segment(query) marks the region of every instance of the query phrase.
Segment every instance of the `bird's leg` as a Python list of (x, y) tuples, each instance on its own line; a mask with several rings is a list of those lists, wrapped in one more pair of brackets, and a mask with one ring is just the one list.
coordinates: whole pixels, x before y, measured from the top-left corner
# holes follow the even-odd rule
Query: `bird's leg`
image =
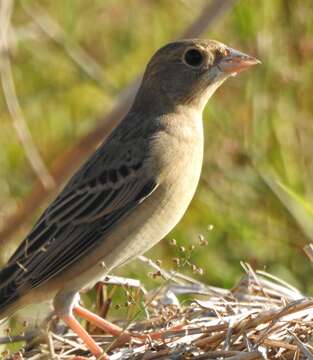
[(104, 360), (109, 358), (108, 357), (103, 351), (101, 347), (97, 345), (97, 344), (88, 333), (72, 315), (61, 315), (60, 317), (68, 326), (70, 328), (78, 335), (85, 344), (86, 346), (90, 351), (97, 359), (100, 358)]
[[(106, 320), (86, 309), (79, 305), (75, 305), (73, 310), (76, 315), (81, 317), (85, 319), (94, 325), (115, 337), (119, 337), (121, 342), (124, 343), (128, 341), (132, 338), (140, 340), (153, 339), (157, 340), (162, 338), (164, 331), (159, 331), (153, 332), (146, 334), (141, 334), (127, 331), (116, 325)], [(181, 330), (184, 325), (179, 325), (168, 329), (168, 331), (177, 330)]]
[(121, 341), (126, 342), (130, 340), (131, 336), (131, 334), (126, 330), (124, 330), (120, 327), (108, 321), (88, 310), (79, 305), (75, 305), (73, 309), (74, 313), (78, 316), (85, 319), (97, 327), (103, 330), (111, 335), (115, 337), (122, 337)]
[(59, 318), (63, 320), (72, 331), (76, 333), (79, 338), (83, 341), (86, 346), (95, 357), (102, 360), (108, 359), (107, 354), (103, 350), (92, 338), (89, 334), (76, 319), (73, 315), (73, 311), (76, 303), (77, 305), (79, 301), (79, 294), (75, 291), (64, 292), (60, 291), (55, 297), (53, 303), (55, 311)]

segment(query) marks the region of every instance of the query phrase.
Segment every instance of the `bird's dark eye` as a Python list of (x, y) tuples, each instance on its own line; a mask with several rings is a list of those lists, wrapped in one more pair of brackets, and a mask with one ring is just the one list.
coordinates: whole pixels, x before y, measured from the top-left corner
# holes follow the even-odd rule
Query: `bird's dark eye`
[(203, 62), (203, 55), (200, 50), (194, 49), (190, 49), (189, 51), (188, 49), (184, 55), (184, 60), (186, 64), (193, 67), (197, 67), (201, 65)]

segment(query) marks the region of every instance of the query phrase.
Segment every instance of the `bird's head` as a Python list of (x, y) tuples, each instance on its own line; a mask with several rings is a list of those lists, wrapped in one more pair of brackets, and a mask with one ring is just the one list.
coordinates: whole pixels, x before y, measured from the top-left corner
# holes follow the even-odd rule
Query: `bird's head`
[(178, 105), (187, 105), (196, 107), (202, 110), (209, 99), (215, 91), (227, 78), (236, 74), (260, 62), (255, 58), (233, 49), (219, 42), (213, 40), (193, 39), (175, 41), (166, 45), (158, 50), (151, 59), (147, 66), (139, 93), (141, 101), (148, 102), (150, 106), (174, 107)]

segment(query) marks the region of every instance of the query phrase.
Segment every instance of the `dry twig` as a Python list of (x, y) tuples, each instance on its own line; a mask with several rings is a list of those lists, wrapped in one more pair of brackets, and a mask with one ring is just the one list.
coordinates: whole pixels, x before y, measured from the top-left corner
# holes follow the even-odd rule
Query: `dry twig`
[(2, 0), (0, 7), (0, 72), (3, 91), (8, 110), (12, 118), (14, 128), (25, 151), (28, 160), (45, 189), (49, 190), (54, 187), (54, 181), (43, 161), (34, 143), (30, 132), (22, 112), (17, 95), (13, 78), (12, 69), (10, 58), (10, 36), (12, 35), (13, 31), (11, 27), (11, 17), (13, 10), (14, 4), (13, 0)]

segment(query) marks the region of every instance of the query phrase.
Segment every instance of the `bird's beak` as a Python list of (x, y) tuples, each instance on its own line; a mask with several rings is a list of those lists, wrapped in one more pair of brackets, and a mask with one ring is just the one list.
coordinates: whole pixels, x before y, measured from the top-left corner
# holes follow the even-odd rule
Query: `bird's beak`
[(221, 71), (227, 74), (235, 74), (244, 70), (254, 65), (262, 63), (259, 60), (253, 57), (241, 52), (231, 48), (227, 48), (227, 55), (220, 59), (217, 65), (220, 70)]

